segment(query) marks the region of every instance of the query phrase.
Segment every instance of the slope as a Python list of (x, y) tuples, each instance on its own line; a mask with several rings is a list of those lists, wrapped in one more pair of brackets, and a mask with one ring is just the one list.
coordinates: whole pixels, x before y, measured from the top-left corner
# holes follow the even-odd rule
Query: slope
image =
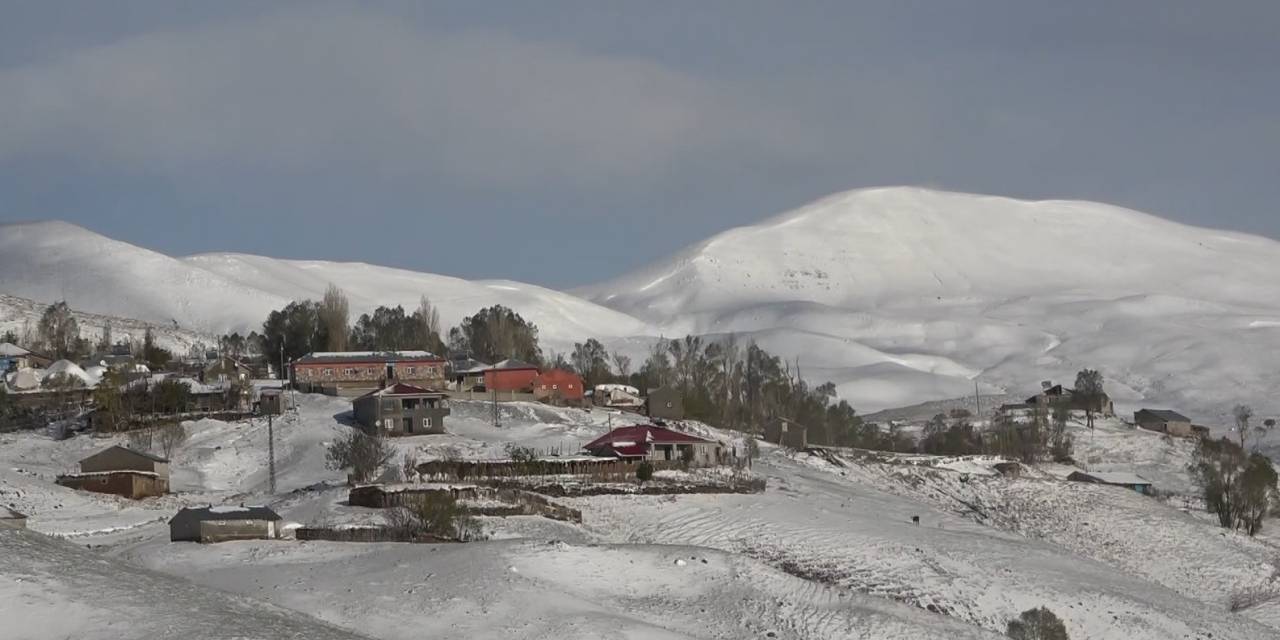
[(1068, 379), (1083, 367), (1101, 368), (1123, 406), (1151, 402), (1179, 405), (1199, 418), (1213, 421), (1237, 401), (1270, 402), (1265, 391), (1280, 384), (1280, 376), (1267, 360), (1280, 344), (1280, 282), (1274, 278), (1280, 243), (1259, 237), (1192, 227), (1108, 205), (1066, 201), (1036, 202), (908, 188), (887, 188), (844, 192), (751, 226), (732, 229), (628, 275), (576, 291), (583, 296), (654, 323), (665, 335), (737, 333), (784, 355), (814, 377), (830, 377), (859, 408), (872, 410), (971, 393), (975, 377), (991, 392), (1032, 391), (1040, 379)]

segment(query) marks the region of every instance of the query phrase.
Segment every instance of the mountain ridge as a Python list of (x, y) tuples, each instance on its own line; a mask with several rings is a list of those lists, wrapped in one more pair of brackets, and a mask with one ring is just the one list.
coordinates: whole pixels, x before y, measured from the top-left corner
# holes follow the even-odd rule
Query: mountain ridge
[(1201, 228), (1110, 205), (1070, 200), (1039, 201), (898, 187), (843, 191), (747, 226), (729, 229), (622, 276), (566, 292), (511, 280), (472, 280), (355, 262), (278, 259), (242, 253), (210, 252), (176, 258), (102, 236), (66, 222), (0, 225), (0, 292), (37, 300), (67, 299), (77, 310), (175, 323), (207, 333), (255, 329), (268, 312), (294, 299), (319, 298), (330, 281), (347, 291), (354, 316), (383, 304), (413, 307), (422, 294), (437, 304), (447, 327), (485, 305), (505, 304), (538, 324), (548, 350), (564, 352), (591, 336), (638, 359), (657, 336), (736, 334), (836, 383), (838, 392), (866, 411), (972, 394), (975, 380), (985, 393), (1030, 392), (1043, 378), (1068, 379), (1081, 368), (1101, 368), (1121, 406), (1152, 403), (1174, 406), (1206, 420), (1219, 420), (1235, 401), (1263, 402), (1280, 381), (1264, 354), (1280, 352), (1280, 286), (1272, 274), (1280, 259), (1280, 242), (1247, 234)]

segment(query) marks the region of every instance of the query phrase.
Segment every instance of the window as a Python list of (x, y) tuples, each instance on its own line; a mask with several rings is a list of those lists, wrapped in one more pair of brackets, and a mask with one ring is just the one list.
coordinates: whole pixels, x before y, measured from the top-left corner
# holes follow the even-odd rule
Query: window
[(333, 369), (329, 368), (325, 368), (324, 370), (323, 368), (323, 376), (327, 378), (329, 378), (333, 376)]
[(424, 427), (429, 428), (432, 426), (432, 419), (429, 417), (425, 418), (424, 417), (422, 421)]
[(558, 389), (558, 385), (557, 384), (553, 384), (552, 387), (553, 390), (557, 390)]
[(354, 377), (358, 371), (353, 367), (349, 367), (344, 370), (344, 375), (350, 377)]
[(411, 366), (409, 366), (405, 368), (405, 375), (407, 376), (411, 376), (415, 374), (415, 367)]

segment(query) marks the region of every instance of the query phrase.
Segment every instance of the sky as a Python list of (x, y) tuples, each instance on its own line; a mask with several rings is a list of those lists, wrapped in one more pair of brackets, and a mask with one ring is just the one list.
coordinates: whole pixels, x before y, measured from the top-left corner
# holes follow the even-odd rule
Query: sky
[(471, 2), (54, 1), (0, 4), (0, 222), (57, 218), (172, 255), (229, 250), (280, 257), (362, 261), (471, 278), (507, 278), (562, 288), (602, 281), (734, 226), (751, 223), (841, 190), (902, 184), (1030, 198), (1101, 200), (1185, 222), (1280, 237), (1280, 37), (1280, 3), (1268, 0), (1212, 3), (1165, 0), (1046, 2), (1005, 1), (757, 2), (752, 0)]

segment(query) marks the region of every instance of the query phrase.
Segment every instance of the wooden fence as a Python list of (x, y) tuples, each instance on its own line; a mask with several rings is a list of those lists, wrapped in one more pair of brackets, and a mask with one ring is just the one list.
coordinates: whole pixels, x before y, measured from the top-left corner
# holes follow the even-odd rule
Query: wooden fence
[[(487, 461), (460, 461), (434, 460), (419, 464), (417, 469), (424, 479), (434, 481), (464, 481), (470, 479), (495, 479), (534, 476), (552, 476), (567, 475), (580, 476), (599, 481), (626, 481), (635, 479), (637, 469), (644, 461), (626, 461), (609, 458), (581, 459), (565, 460), (541, 460), (521, 462), (507, 460)], [(654, 470), (683, 469), (687, 465), (680, 461), (648, 461)]]

